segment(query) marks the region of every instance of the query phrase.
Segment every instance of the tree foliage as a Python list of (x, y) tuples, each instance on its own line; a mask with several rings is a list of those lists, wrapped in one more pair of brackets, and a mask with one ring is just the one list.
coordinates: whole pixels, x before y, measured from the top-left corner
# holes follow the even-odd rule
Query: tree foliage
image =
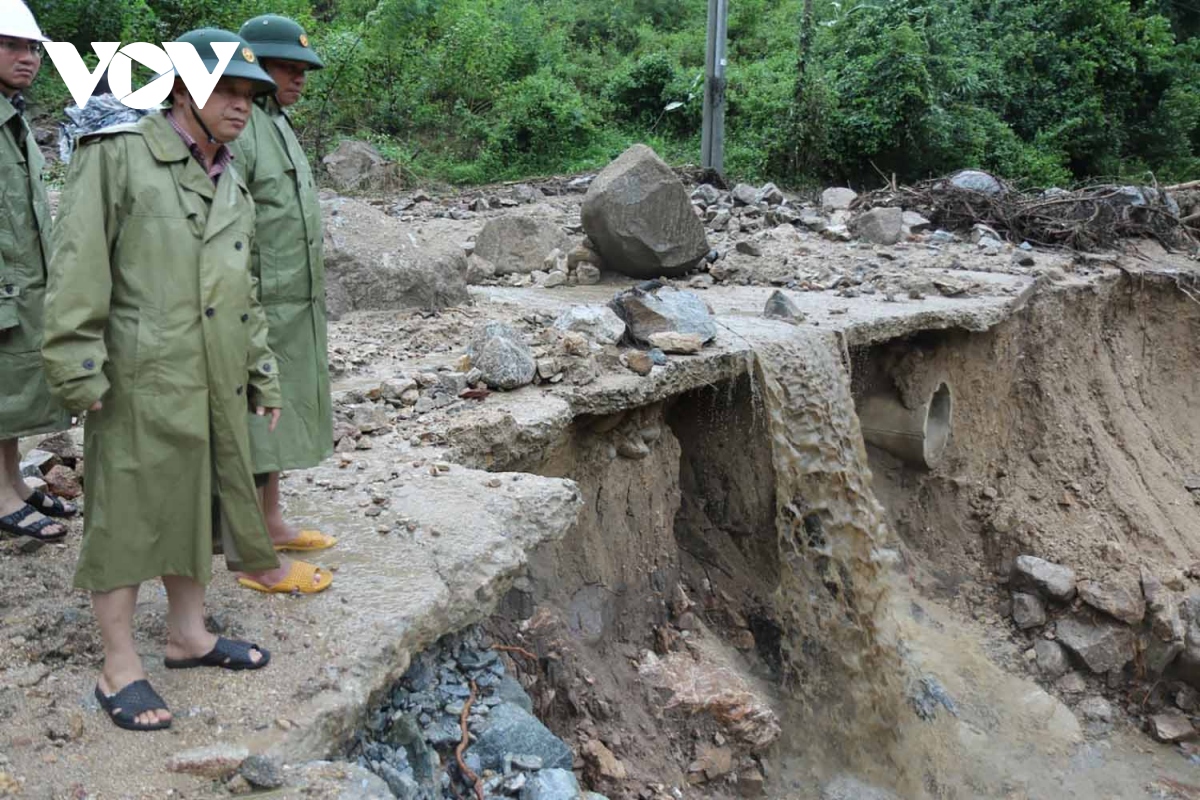
[[(1195, 178), (1200, 171), (1200, 7), (1195, 0), (813, 0), (800, 0), (730, 0), (726, 166), (738, 176), (797, 184), (834, 180), (870, 184), (886, 173), (908, 181), (966, 166), (987, 168), (1032, 184), (1061, 184), (1096, 177)], [(34, 0), (33, 7), (49, 36), (85, 47), (94, 40), (164, 40), (202, 24), (233, 28), (258, 13), (284, 13), (302, 21), (329, 67), (314, 75), (295, 116), (313, 150), (327, 151), (342, 136), (369, 137), (416, 174), (462, 181), (482, 181), (599, 166), (634, 141), (649, 141), (670, 159), (695, 160), (700, 139), (706, 0), (271, 0)], [(50, 69), (34, 96), (50, 107), (65, 102), (65, 93)]]

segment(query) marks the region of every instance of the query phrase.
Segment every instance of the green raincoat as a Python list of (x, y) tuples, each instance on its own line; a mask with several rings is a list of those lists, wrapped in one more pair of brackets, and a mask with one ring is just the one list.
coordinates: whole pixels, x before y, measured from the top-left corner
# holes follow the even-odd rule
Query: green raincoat
[(268, 318), (270, 347), (279, 359), (284, 411), (274, 434), (268, 431), (265, 419), (252, 417), (250, 424), (255, 473), (313, 467), (333, 453), (332, 414), (327, 355), (327, 329), (320, 207), (310, 166), (289, 121), (273, 98), (260, 98), (247, 126), (232, 147), (240, 173), (245, 177), (256, 205), (256, 232), (252, 256), (252, 271), (259, 282), (260, 299)]
[(102, 398), (103, 409), (86, 415), (85, 443), (88, 467), (84, 538), (75, 580), (76, 587), (103, 592), (164, 575), (186, 576), (205, 584), (211, 578), (211, 554), (219, 543), (231, 569), (254, 572), (278, 566), (258, 504), (252, 469), (247, 421), (248, 403), (278, 408), (281, 401), (275, 359), (267, 344), (267, 326), (249, 271), (255, 209), (236, 167), (227, 168), (215, 186), (162, 114), (155, 114), (131, 126), (118, 126), (82, 138), (73, 161), (54, 234), (46, 306), (47, 324), (43, 353), (51, 389), (70, 410), (80, 412)]
[(51, 220), (48, 200), (41, 175), (44, 161), (25, 119), (18, 114), (8, 99), (0, 94), (0, 440), (66, 429), (70, 421), (67, 413), (52, 396), (47, 385), (40, 355), (43, 326), (43, 306), (46, 282), (46, 264)]

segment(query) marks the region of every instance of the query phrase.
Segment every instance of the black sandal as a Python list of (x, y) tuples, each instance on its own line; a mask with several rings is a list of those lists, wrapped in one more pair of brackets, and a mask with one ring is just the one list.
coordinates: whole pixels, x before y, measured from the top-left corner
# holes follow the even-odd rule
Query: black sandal
[[(256, 670), (265, 667), (270, 661), (270, 652), (262, 647), (242, 641), (218, 637), (217, 643), (211, 651), (203, 657), (186, 659), (164, 659), (164, 665), (169, 669), (187, 669), (201, 667), (217, 667), (233, 671)], [(251, 659), (252, 650), (261, 654), (261, 659), (256, 662)]]
[(105, 695), (98, 684), (95, 689), (95, 697), (116, 726), (126, 730), (137, 731), (154, 731), (166, 729), (172, 725), (170, 720), (148, 724), (138, 723), (136, 720), (139, 715), (150, 711), (169, 710), (166, 704), (163, 700), (146, 680), (139, 680), (130, 684), (112, 696)]
[[(23, 508), (6, 516), (0, 517), (0, 531), (11, 534), (29, 537), (45, 543), (55, 543), (64, 540), (68, 532), (62, 524), (46, 517), (25, 526), (20, 524), (33, 514), (38, 513), (36, 509), (26, 504)], [(58, 534), (47, 534), (43, 532), (50, 527), (58, 527), (62, 529)]]
[(56, 496), (44, 493), (39, 490), (34, 490), (26, 500), (27, 504), (33, 507), (45, 516), (57, 518), (69, 518), (75, 516), (78, 512), (78, 508)]

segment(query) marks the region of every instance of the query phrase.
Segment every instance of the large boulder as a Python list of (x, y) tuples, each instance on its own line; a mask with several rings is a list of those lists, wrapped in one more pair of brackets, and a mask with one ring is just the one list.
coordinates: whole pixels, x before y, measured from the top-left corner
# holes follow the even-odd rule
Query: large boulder
[(1134, 576), (1116, 576), (1103, 582), (1088, 580), (1080, 582), (1078, 586), (1079, 597), (1090, 606), (1106, 613), (1130, 625), (1136, 625), (1142, 622), (1146, 612), (1146, 606), (1140, 581)]
[(570, 249), (568, 237), (561, 227), (552, 221), (530, 216), (514, 214), (493, 219), (486, 224), (476, 239), (474, 254), (494, 265), (496, 274), (527, 274), (543, 269), (546, 258), (555, 250), (565, 252)]
[(827, 189), (822, 193), (821, 200), (821, 207), (828, 210), (844, 210), (849, 209), (851, 205), (858, 197), (857, 192), (848, 188), (842, 187), (832, 187)]
[(874, 244), (888, 246), (896, 244), (904, 235), (903, 209), (892, 207), (876, 207), (854, 219), (851, 225), (852, 230), (863, 239)]
[(396, 173), (395, 166), (386, 160), (372, 144), (363, 141), (346, 139), (342, 141), (337, 148), (322, 159), (322, 163), (333, 186), (340, 191), (360, 191), (385, 188), (395, 183)]
[(516, 754), (541, 758), (546, 770), (562, 769), (571, 770), (573, 763), (573, 755), (569, 747), (534, 716), (520, 707), (511, 703), (504, 703), (495, 707), (488, 716), (487, 726), (480, 734), (470, 751), (478, 757), (483, 768), (498, 771), (502, 769), (505, 755)]
[(1067, 618), (1058, 622), (1056, 628), (1057, 641), (1085, 663), (1093, 673), (1105, 673), (1123, 667), (1135, 657), (1135, 634), (1126, 626), (1104, 619), (1088, 620), (1076, 618)]
[(336, 197), (324, 200), (326, 289), (328, 311), (334, 316), (357, 310), (386, 310), (410, 308), (440, 309), (472, 303), (467, 283), (467, 260), (461, 248), (449, 246), (430, 248), (417, 247), (404, 235), (397, 220), (371, 205), (350, 198)]
[(650, 344), (652, 335), (664, 333), (696, 334), (704, 344), (716, 337), (717, 329), (707, 305), (693, 292), (662, 288), (652, 293), (634, 288), (618, 294), (609, 305), (626, 324), (630, 335), (639, 342)]
[(963, 170), (951, 176), (950, 182), (955, 188), (995, 196), (1005, 194), (1005, 187), (999, 180), (990, 174), (979, 170)]
[(590, 185), (582, 209), (582, 225), (609, 269), (637, 278), (678, 277), (693, 269), (708, 253), (710, 249), (704, 227), (693, 210), (687, 191), (676, 175), (648, 146), (635, 145), (610, 164)]

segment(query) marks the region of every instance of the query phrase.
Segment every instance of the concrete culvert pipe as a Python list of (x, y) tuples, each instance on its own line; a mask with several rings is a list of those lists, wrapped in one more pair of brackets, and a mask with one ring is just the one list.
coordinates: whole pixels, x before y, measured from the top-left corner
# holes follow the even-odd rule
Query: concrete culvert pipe
[(866, 397), (860, 404), (858, 412), (864, 440), (912, 465), (932, 469), (941, 461), (951, 432), (953, 409), (953, 400), (950, 385), (942, 382), (925, 402), (912, 409), (905, 407), (895, 394), (877, 394)]

